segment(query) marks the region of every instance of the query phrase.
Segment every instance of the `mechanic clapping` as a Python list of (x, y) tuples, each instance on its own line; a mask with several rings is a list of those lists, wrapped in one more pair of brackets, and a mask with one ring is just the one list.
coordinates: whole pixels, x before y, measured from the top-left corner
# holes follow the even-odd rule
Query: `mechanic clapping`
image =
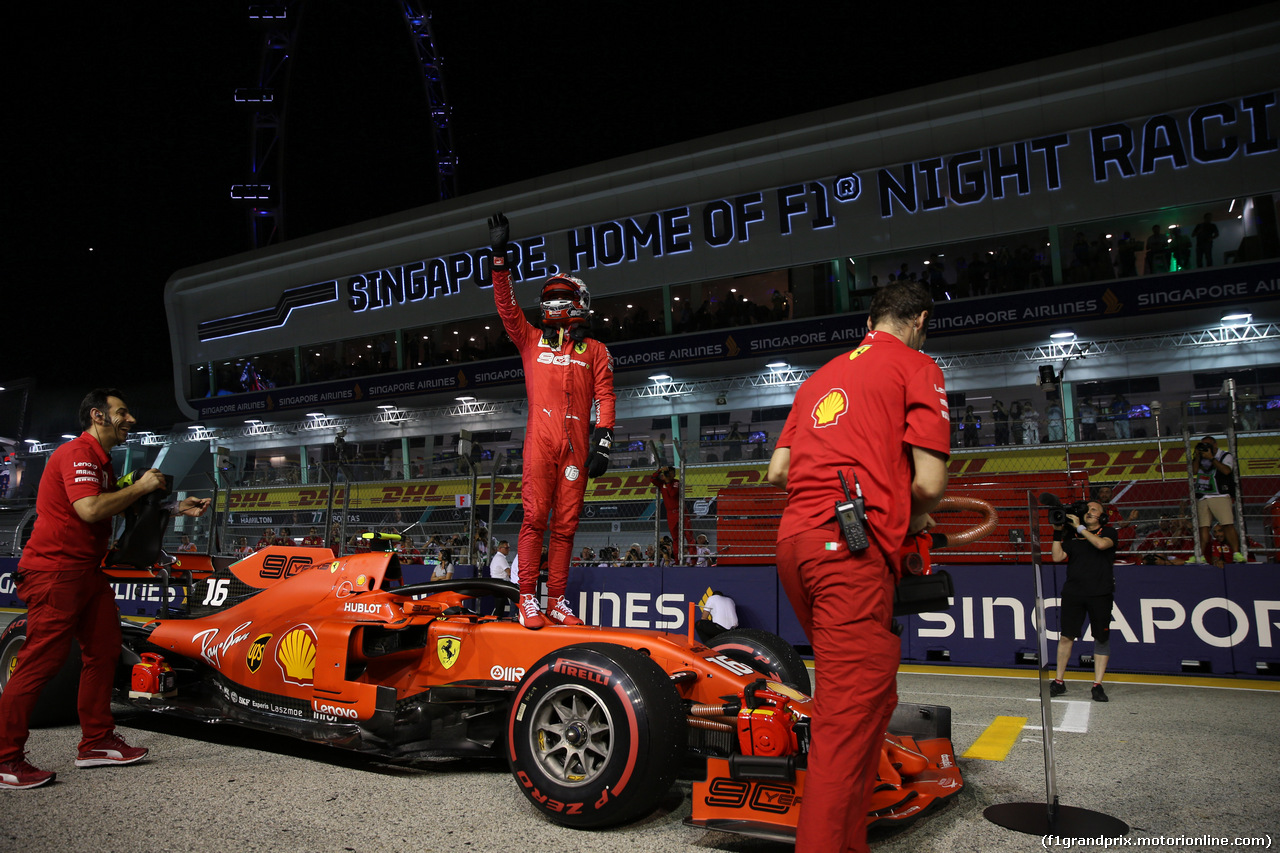
[[(768, 468), (768, 481), (787, 489), (787, 502), (778, 533), (777, 563), (780, 580), (814, 651), (817, 687), (807, 777), (797, 830), (796, 851), (868, 851), (866, 824), (884, 733), (897, 702), (896, 677), (902, 646), (891, 628), (899, 551), (905, 535), (923, 530), (946, 487), (950, 432), (949, 409), (942, 373), (933, 360), (921, 352), (933, 303), (928, 291), (913, 282), (895, 282), (875, 292), (867, 324), (870, 330), (859, 347), (828, 362), (801, 385)], [(865, 513), (856, 512), (858, 499), (865, 503)]]
[[(615, 399), (611, 356), (605, 345), (589, 336), (589, 294), (583, 282), (568, 275), (552, 274), (543, 285), (540, 305), (541, 329), (528, 323), (513, 294), (508, 256), (510, 229), (505, 215), (498, 213), (488, 221), (493, 252), (492, 263), (493, 296), (505, 330), (521, 354), (528, 404), (522, 476), (523, 519), (516, 553), (524, 567), (537, 565), (549, 514), (552, 518), (548, 560), (548, 612), (544, 617), (536, 598), (538, 574), (528, 570), (520, 579), (519, 622), (526, 628), (541, 629), (548, 619), (566, 625), (582, 625), (564, 597), (573, 543), (585, 495), (587, 477), (599, 477), (608, 469), (615, 419)], [(588, 424), (594, 401), (600, 405), (594, 432)]]
[[(82, 738), (75, 763), (78, 768), (138, 763), (149, 750), (130, 746), (115, 732), (111, 709), (111, 692), (122, 639), (114, 592), (100, 566), (108, 547), (112, 517), (151, 492), (166, 489), (165, 476), (157, 469), (148, 470), (123, 489), (117, 487), (110, 459), (111, 448), (124, 443), (136, 422), (117, 389), (94, 389), (80, 403), (79, 417), (84, 433), (52, 452), (41, 478), (34, 529), (15, 572), (16, 591), (27, 607), (27, 635), (18, 664), (0, 698), (0, 788), (16, 789), (33, 788), (54, 781), (55, 773), (38, 769), (26, 760), (24, 751), (31, 715), (42, 688), (66, 662), (73, 638), (79, 641), (83, 652), (78, 701)], [(171, 508), (172, 513), (199, 517), (209, 507), (209, 499), (188, 498)]]

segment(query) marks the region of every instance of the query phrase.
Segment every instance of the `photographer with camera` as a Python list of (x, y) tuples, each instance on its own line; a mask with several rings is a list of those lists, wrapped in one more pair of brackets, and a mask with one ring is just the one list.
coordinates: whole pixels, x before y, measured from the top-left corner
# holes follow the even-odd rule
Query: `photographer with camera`
[[(117, 390), (99, 388), (84, 396), (78, 412), (83, 434), (54, 450), (46, 465), (36, 503), (37, 519), (15, 574), (18, 595), (27, 606), (27, 639), (21, 650), (21, 661), (0, 696), (0, 789), (35, 788), (54, 781), (55, 773), (38, 769), (26, 761), (24, 750), (30, 721), (42, 688), (66, 663), (73, 639), (80, 643), (82, 662), (77, 710), (83, 735), (74, 765), (82, 768), (136, 763), (146, 757), (148, 749), (130, 746), (116, 733), (111, 708), (111, 690), (121, 652), (121, 631), (114, 591), (100, 568), (107, 551), (113, 517), (155, 492), (166, 491), (166, 477), (156, 468), (118, 482), (112, 470), (111, 449), (125, 443), (136, 421)], [(189, 497), (167, 508), (170, 515), (202, 516), (211, 500)]]
[(1051, 557), (1055, 563), (1067, 561), (1067, 574), (1060, 597), (1060, 633), (1056, 661), (1056, 678), (1050, 685), (1050, 696), (1060, 696), (1066, 692), (1064, 675), (1074, 642), (1082, 635), (1084, 620), (1087, 614), (1095, 639), (1094, 667), (1095, 679), (1091, 693), (1093, 701), (1108, 702), (1102, 683), (1110, 654), (1109, 638), (1115, 586), (1114, 573), (1117, 533), (1114, 528), (1103, 523), (1105, 509), (1098, 500), (1074, 503), (1069, 509), (1051, 510), (1049, 519), (1054, 529)]
[(1195, 488), (1197, 499), (1197, 514), (1202, 554), (1208, 562), (1212, 540), (1211, 530), (1215, 521), (1220, 524), (1234, 562), (1244, 562), (1244, 556), (1240, 550), (1239, 535), (1234, 525), (1233, 502), (1235, 458), (1229, 451), (1219, 451), (1216, 439), (1206, 434), (1194, 449), (1195, 468), (1192, 473), (1195, 478)]

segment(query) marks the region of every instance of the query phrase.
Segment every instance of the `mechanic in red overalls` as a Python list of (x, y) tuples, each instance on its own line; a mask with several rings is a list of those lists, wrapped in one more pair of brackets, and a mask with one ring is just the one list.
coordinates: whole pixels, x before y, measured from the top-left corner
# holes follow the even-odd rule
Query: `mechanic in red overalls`
[[(83, 734), (75, 764), (78, 768), (134, 763), (145, 757), (148, 750), (131, 746), (115, 733), (110, 703), (113, 680), (121, 652), (121, 633), (114, 592), (100, 566), (107, 549), (112, 517), (151, 492), (165, 489), (165, 476), (157, 469), (148, 470), (124, 488), (117, 488), (110, 459), (110, 449), (125, 442), (135, 421), (117, 389), (95, 389), (83, 399), (78, 413), (84, 433), (52, 452), (41, 478), (36, 505), (38, 514), (31, 537), (18, 564), (17, 593), (27, 606), (27, 636), (11, 678), (0, 697), (0, 790), (38, 787), (54, 780), (54, 773), (38, 769), (26, 761), (24, 751), (31, 715), (42, 688), (66, 662), (73, 638), (79, 641), (83, 653), (77, 710)], [(192, 516), (202, 515), (211, 501), (189, 497), (169, 511)]]
[[(511, 230), (501, 212), (488, 221), (493, 248), (492, 273), (494, 299), (505, 330), (522, 357), (528, 403), (522, 477), (523, 520), (516, 553), (523, 566), (537, 565), (549, 514), (552, 518), (548, 560), (548, 611), (543, 616), (536, 597), (538, 573), (525, 571), (520, 578), (519, 622), (528, 629), (539, 629), (550, 619), (564, 625), (581, 625), (564, 598), (573, 541), (585, 495), (587, 477), (599, 477), (608, 469), (615, 419), (612, 361), (606, 345), (588, 336), (589, 295), (582, 281), (566, 275), (552, 275), (543, 286), (540, 305), (542, 329), (534, 327), (526, 319), (515, 298), (506, 254)], [(588, 426), (592, 408), (597, 400), (600, 406), (594, 432)]]
[[(777, 557), (779, 578), (815, 653), (816, 688), (811, 748), (795, 848), (806, 853), (867, 850), (866, 819), (886, 728), (897, 701), (896, 682), (901, 643), (892, 630), (893, 595), (899, 572), (898, 554), (906, 535), (923, 530), (945, 489), (949, 451), (949, 409), (942, 373), (932, 359), (921, 353), (933, 304), (927, 290), (912, 282), (900, 282), (878, 290), (871, 304), (867, 335), (859, 347), (826, 363), (801, 386), (768, 468), (768, 482), (788, 489), (787, 505), (780, 524)], [(867, 548), (852, 552), (836, 519), (835, 506), (847, 500), (838, 475), (842, 474), (851, 493), (865, 500)]]

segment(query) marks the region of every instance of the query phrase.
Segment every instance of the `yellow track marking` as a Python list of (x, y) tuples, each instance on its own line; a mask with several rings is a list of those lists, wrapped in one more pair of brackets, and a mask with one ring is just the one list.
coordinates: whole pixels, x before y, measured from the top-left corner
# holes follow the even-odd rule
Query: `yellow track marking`
[(998, 716), (961, 757), (998, 761), (1003, 761), (1019, 738), (1027, 721), (1027, 717)]

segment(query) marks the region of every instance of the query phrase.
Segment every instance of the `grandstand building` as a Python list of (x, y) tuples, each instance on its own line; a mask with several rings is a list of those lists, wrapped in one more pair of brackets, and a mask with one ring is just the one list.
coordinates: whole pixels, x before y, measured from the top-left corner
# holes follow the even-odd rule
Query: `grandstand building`
[[(1280, 248), (1276, 194), (1280, 187), (1280, 22), (1268, 6), (1147, 37), (840, 107), (548, 176), (180, 271), (166, 285), (176, 396), (194, 423), (179, 436), (142, 436), (143, 448), (165, 448), (168, 464), (206, 472), (213, 451), (224, 486), (310, 485), (341, 459), (353, 480), (420, 480), (461, 474), (455, 443), (461, 428), (477, 434), (480, 473), (517, 474), (524, 416), (521, 365), (496, 318), (486, 270), (486, 216), (503, 209), (513, 223), (519, 254), (517, 297), (532, 308), (544, 276), (559, 270), (581, 277), (590, 285), (596, 335), (611, 345), (619, 393), (618, 468), (733, 463), (767, 459), (799, 380), (834, 354), (858, 345), (875, 288), (903, 275), (926, 283), (938, 300), (927, 349), (944, 367), (955, 415), (954, 471), (1078, 467), (1086, 452), (1116, 469), (1123, 442), (1157, 442), (1158, 473), (1187, 430), (1222, 432), (1231, 421), (1243, 431), (1273, 428), (1280, 399)], [(1010, 461), (1013, 447), (1035, 444), (1042, 460)]]

